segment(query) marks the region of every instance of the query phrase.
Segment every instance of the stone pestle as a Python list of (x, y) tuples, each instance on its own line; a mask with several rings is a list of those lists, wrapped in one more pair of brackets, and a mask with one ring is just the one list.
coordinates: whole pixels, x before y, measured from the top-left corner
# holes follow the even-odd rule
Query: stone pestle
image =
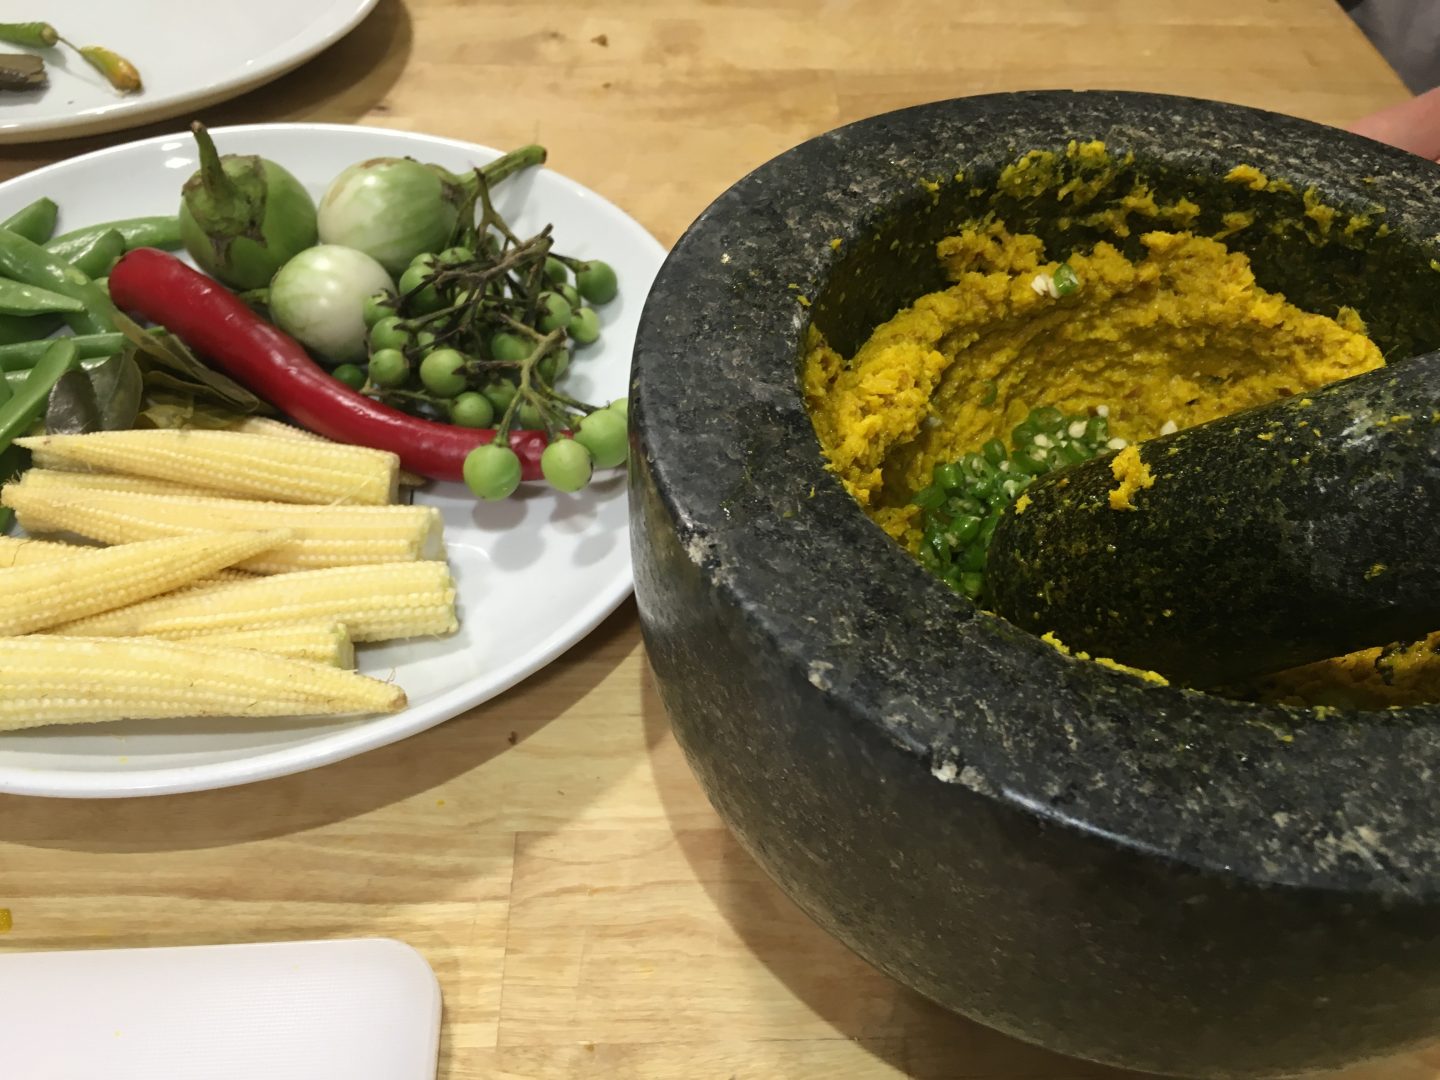
[(1049, 633), (1069, 648), (1150, 670), (1192, 687), (1213, 687), (1379, 644), (1417, 639), (1440, 625), (1440, 355), (1430, 353), (1144, 443), (1046, 476), (1006, 511), (994, 534), (987, 565), (988, 607), (1034, 633)]

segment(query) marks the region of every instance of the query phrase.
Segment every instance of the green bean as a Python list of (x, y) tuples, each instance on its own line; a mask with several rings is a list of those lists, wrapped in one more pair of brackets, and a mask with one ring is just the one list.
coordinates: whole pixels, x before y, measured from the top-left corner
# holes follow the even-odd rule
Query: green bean
[(71, 265), (93, 279), (106, 275), (126, 249), (123, 234), (113, 229), (96, 235), (91, 242), (76, 254), (67, 258)]
[[(18, 391), (24, 384), (29, 375), (32, 368), (19, 369), (0, 371), (0, 382), (5, 382), (8, 389), (12, 392)], [(94, 357), (80, 362), (79, 368), (87, 370), (103, 362), (107, 357)], [(63, 340), (72, 341), (76, 338), (70, 337)]]
[(8, 448), (13, 439), (23, 434), (42, 413), (46, 405), (50, 391), (61, 376), (76, 366), (79, 358), (75, 347), (67, 338), (58, 338), (51, 343), (45, 353), (10, 399), (0, 406), (0, 451)]
[(85, 310), (66, 316), (66, 321), (76, 333), (97, 333), (115, 331), (114, 315), (119, 314), (108, 296), (83, 273), (53, 255), (44, 248), (8, 230), (0, 229), (0, 273), (14, 280), (54, 291), (80, 300)]
[[(39, 340), (0, 345), (0, 371), (22, 371), (35, 365), (53, 342), (48, 340)], [(107, 357), (119, 352), (124, 348), (127, 340), (121, 332), (73, 336), (65, 338), (75, 347), (81, 360)]]
[[(0, 399), (0, 481), (6, 480), (23, 466), (25, 456), (12, 443), (13, 439), (25, 433), (45, 410), (50, 393), (57, 381), (77, 364), (77, 351), (69, 339), (59, 339), (49, 344), (44, 355), (18, 387), (12, 387), (8, 379), (1, 380), (5, 385), (5, 397)], [(0, 515), (0, 530), (8, 530), (13, 514)]]
[(0, 345), (22, 342), (38, 341), (49, 337), (63, 325), (63, 320), (54, 315), (38, 315), (26, 317), (0, 314)]
[(43, 244), (50, 239), (54, 232), (58, 214), (58, 205), (47, 197), (42, 197), (27, 205), (0, 223), (0, 228), (5, 228), (17, 233), (34, 242)]
[(170, 215), (131, 218), (99, 224), (72, 231), (55, 238), (44, 246), (52, 254), (71, 261), (98, 236), (113, 231), (119, 232), (123, 238), (126, 250), (139, 247), (153, 247), (168, 250), (178, 249), (182, 244), (178, 216)]
[(45, 289), (0, 278), (0, 313), (23, 316), (55, 312), (70, 313), (84, 311), (84, 305), (77, 299)]

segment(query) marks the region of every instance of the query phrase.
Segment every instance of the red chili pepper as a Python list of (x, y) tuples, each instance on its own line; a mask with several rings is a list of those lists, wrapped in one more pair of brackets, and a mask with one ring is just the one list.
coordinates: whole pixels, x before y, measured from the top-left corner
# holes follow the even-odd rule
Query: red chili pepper
[[(466, 428), (417, 418), (373, 400), (345, 386), (317, 365), (298, 342), (261, 318), (223, 286), (168, 253), (142, 247), (125, 254), (109, 273), (110, 298), (118, 305), (166, 328), (229, 376), (309, 430), (338, 441), (395, 452), (405, 469), (437, 480), (462, 480), (463, 462), (471, 449), (493, 441), (496, 430)], [(521, 458), (523, 480), (541, 479), (540, 457), (549, 439), (543, 430), (510, 431), (509, 446)]]

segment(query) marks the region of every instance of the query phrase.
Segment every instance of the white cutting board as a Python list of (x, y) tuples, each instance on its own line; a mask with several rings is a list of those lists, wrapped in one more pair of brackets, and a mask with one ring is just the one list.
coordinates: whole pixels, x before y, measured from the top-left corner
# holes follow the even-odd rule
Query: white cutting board
[(125, 950), (0, 954), (0, 1074), (8, 1080), (433, 1080), (436, 1075), (441, 1008), (440, 986), (426, 961), (411, 947), (395, 940), (374, 939)]

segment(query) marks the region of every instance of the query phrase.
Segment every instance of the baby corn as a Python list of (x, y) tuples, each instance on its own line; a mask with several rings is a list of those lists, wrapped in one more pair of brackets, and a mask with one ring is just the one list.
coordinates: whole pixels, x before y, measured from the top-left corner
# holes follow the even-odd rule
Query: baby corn
[[(84, 544), (62, 544), (52, 540), (38, 540), (29, 536), (0, 536), (0, 570), (6, 570), (13, 566), (33, 566), (37, 563), (51, 563), (104, 549)], [(197, 585), (217, 581), (254, 581), (255, 575), (242, 570), (218, 570), (195, 581)]]
[(395, 502), (398, 489), (399, 456), (387, 452), (325, 441), (289, 439), (235, 431), (171, 429), (109, 431), (78, 435), (45, 435), (14, 440), (31, 451), (36, 465), (45, 468), (93, 469), (146, 477), (207, 489), (215, 494), (295, 503), (377, 505)]
[(6, 600), (0, 607), (0, 636), (27, 634), (161, 595), (249, 557), (285, 539), (285, 533), (240, 531), (164, 539), (89, 551), (70, 558), (0, 569), (0, 593)]
[(22, 527), (29, 533), (68, 532), (109, 544), (227, 529), (286, 529), (292, 538), (239, 567), (257, 573), (276, 573), (341, 566), (443, 558), (442, 520), (437, 508), (425, 506), (303, 506), (236, 499), (142, 494), (96, 488), (92, 477), (75, 483), (73, 473), (31, 468), (20, 481), (0, 488), (0, 503), (14, 510)]
[(36, 636), (0, 638), (0, 730), (14, 730), (56, 723), (87, 723), (134, 719), (219, 716), (303, 716), (391, 712), (404, 708), (407, 699), (399, 687), (348, 671), (245, 649), (143, 639)]
[(449, 634), (457, 628), (454, 583), (446, 564), (437, 560), (337, 568), (276, 575), (242, 582), (201, 585), (56, 627), (53, 633), (86, 636), (153, 636), (169, 639), (196, 638), (204, 634), (270, 627), (317, 620), (344, 624), (354, 642)]
[(281, 624), (250, 629), (232, 630), (178, 639), (204, 645), (249, 649), (340, 668), (353, 669), (355, 665), (355, 650), (347, 628), (342, 624), (325, 621)]
[(233, 423), (227, 430), (236, 432), (297, 440), (328, 442), (332, 441), (311, 431), (286, 422), (259, 416), (247, 416)]
[(51, 478), (67, 490), (75, 492), (77, 497), (85, 491), (105, 491), (144, 495), (177, 495), (195, 498), (214, 498), (218, 496), (214, 490), (190, 485), (184, 485), (154, 478), (113, 473), (69, 471), (58, 469), (32, 468), (26, 475), (35, 474), (44, 482), (45, 478)]
[(44, 563), (67, 559), (99, 549), (86, 546), (0, 535), (0, 569)]

